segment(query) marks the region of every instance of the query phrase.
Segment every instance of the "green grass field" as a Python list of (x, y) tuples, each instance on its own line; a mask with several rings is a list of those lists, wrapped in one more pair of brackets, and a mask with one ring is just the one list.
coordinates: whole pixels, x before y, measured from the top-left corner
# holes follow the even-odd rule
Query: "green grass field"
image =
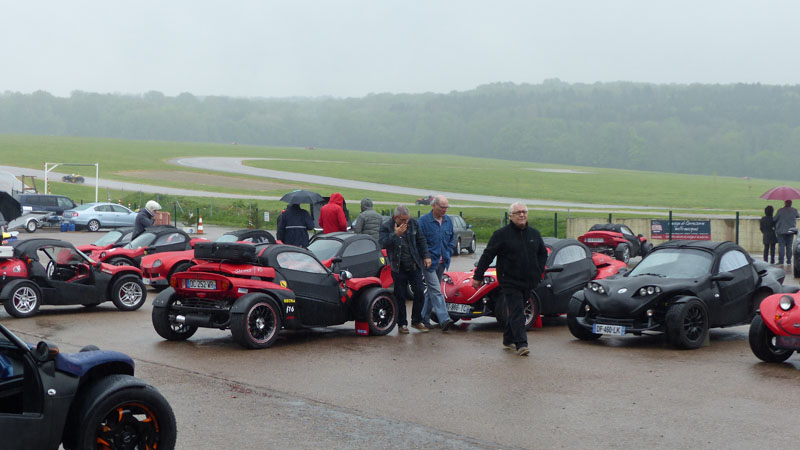
[[(790, 181), (643, 172), (586, 167), (560, 166), (501, 160), (424, 154), (390, 154), (341, 150), (264, 147), (215, 144), (14, 135), (0, 134), (0, 153), (4, 164), (43, 170), (45, 162), (80, 163), (100, 163), (100, 177), (139, 183), (259, 196), (281, 196), (286, 190), (265, 191), (249, 189), (247, 183), (260, 178), (231, 174), (224, 175), (241, 181), (241, 186), (212, 186), (199, 182), (190, 183), (167, 179), (156, 181), (129, 172), (164, 170), (203, 173), (213, 172), (172, 166), (166, 163), (171, 158), (191, 156), (222, 156), (252, 158), (280, 158), (272, 161), (249, 161), (252, 166), (426, 189), (432, 193), (443, 191), (607, 205), (657, 206), (659, 211), (673, 210), (678, 217), (682, 213), (700, 213), (760, 215), (767, 203), (758, 196), (775, 185), (799, 183)], [(240, 216), (256, 208), (276, 214), (285, 206), (280, 202), (193, 198), (178, 199), (160, 196), (163, 205), (173, 205), (177, 199), (184, 211), (202, 209), (208, 223), (218, 222), (236, 226), (247, 225), (247, 219)], [(501, 222), (505, 205), (478, 205), (460, 201), (451, 213), (462, 213), (484, 239)], [(336, 191), (353, 200), (368, 196), (378, 203), (375, 208), (389, 210), (393, 204), (413, 204), (414, 198), (410, 196), (306, 184), (302, 185), (326, 195)], [(77, 200), (94, 201), (94, 191), (92, 187), (52, 182), (50, 192), (68, 195)], [(138, 192), (121, 192), (102, 189), (99, 197), (134, 205), (142, 198)], [(553, 211), (537, 211), (531, 218), (548, 236), (553, 234)], [(80, 173), (85, 176), (94, 176), (94, 167), (75, 167), (61, 166), (56, 171)], [(572, 208), (570, 215), (607, 217), (607, 213), (587, 213)], [(412, 208), (412, 214), (428, 212), (428, 207)], [(354, 217), (359, 211), (357, 202), (349, 206)], [(558, 217), (562, 221), (568, 215), (563, 211)], [(208, 216), (212, 207), (215, 213), (213, 217)], [(274, 180), (284, 185), (291, 182)]]

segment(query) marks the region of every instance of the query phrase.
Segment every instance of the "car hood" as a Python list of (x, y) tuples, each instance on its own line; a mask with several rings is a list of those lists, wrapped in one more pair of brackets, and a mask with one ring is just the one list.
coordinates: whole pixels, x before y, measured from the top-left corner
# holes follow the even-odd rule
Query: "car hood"
[[(700, 280), (688, 279), (668, 279), (660, 277), (647, 275), (605, 279), (595, 281), (605, 289), (605, 294), (600, 294), (588, 288), (584, 289), (585, 300), (598, 311), (599, 315), (614, 318), (626, 318), (640, 314), (660, 299), (672, 297), (678, 291), (689, 292), (693, 291), (692, 286), (696, 286)], [(642, 297), (638, 295), (638, 289), (649, 286), (656, 286), (662, 289), (661, 293)]]

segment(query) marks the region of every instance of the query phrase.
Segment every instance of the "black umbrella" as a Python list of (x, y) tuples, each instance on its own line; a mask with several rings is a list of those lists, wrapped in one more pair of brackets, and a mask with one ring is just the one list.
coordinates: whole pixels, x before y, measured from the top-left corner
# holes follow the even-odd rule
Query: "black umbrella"
[(0, 191), (0, 213), (5, 221), (9, 222), (21, 216), (22, 215), (22, 211), (20, 203), (9, 194), (3, 191)]
[(280, 200), (285, 202), (289, 204), (313, 204), (324, 201), (321, 195), (314, 192), (303, 190), (296, 190), (282, 196)]

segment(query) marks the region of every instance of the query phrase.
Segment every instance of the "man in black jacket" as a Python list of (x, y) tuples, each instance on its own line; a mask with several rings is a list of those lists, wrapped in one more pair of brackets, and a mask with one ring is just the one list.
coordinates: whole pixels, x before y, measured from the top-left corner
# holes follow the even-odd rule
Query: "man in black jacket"
[(472, 284), (477, 289), (482, 285), (484, 273), (493, 259), (497, 256), (496, 267), (498, 281), (502, 289), (507, 320), (503, 338), (504, 349), (515, 350), (519, 356), (526, 356), (529, 352), (524, 322), (524, 302), (541, 280), (547, 258), (547, 250), (539, 231), (527, 223), (527, 208), (524, 204), (517, 202), (510, 205), (509, 212), (511, 219), (510, 224), (495, 231), (489, 241), (475, 269)]
[(308, 232), (314, 229), (314, 222), (309, 212), (301, 208), (299, 204), (289, 204), (286, 210), (278, 217), (277, 232), (277, 239), (281, 241), (285, 244), (294, 245), (299, 247), (308, 248), (309, 240)]
[(381, 225), (379, 232), (379, 240), (381, 247), (387, 249), (394, 285), (394, 291), (398, 309), (397, 321), (399, 333), (404, 334), (409, 333), (406, 311), (406, 296), (408, 290), (406, 286), (410, 285), (413, 296), (411, 319), (411, 326), (423, 333), (429, 331), (422, 321), (421, 314), (424, 302), (424, 289), (421, 268), (430, 268), (431, 260), (425, 239), (416, 220), (411, 218), (408, 207), (401, 205), (395, 209), (393, 217), (384, 221)]

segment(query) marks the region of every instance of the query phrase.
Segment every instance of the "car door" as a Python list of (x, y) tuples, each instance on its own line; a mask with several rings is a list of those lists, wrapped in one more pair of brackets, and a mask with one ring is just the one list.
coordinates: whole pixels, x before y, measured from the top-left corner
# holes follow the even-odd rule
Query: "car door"
[(297, 302), (296, 315), (302, 324), (308, 326), (324, 326), (344, 323), (346, 319), (345, 309), (342, 305), (338, 281), (317, 259), (306, 253), (286, 249), (276, 255), (277, 269), (286, 280), (288, 287), (295, 293)]
[(730, 325), (750, 320), (751, 311), (750, 302), (758, 280), (758, 276), (750, 261), (744, 253), (737, 249), (730, 249), (721, 255), (718, 266), (718, 273), (729, 272), (735, 277), (729, 281), (718, 281), (719, 293), (718, 301), (709, 305), (709, 314), (712, 324), (719, 325)]
[[(76, 249), (69, 247), (50, 246), (41, 248), (38, 253), (40, 262), (44, 265), (47, 275), (46, 289), (42, 289), (46, 304), (58, 305), (93, 304), (106, 300), (104, 294), (95, 287), (93, 272), (89, 263)], [(81, 272), (76, 271), (73, 266), (84, 265)]]
[(177, 232), (168, 232), (157, 237), (155, 241), (149, 246), (154, 248), (146, 253), (150, 254), (175, 251), (186, 250), (188, 241), (183, 233)]
[(98, 205), (92, 208), (95, 218), (99, 221), (102, 226), (115, 226), (114, 220), (114, 216), (111, 207), (108, 205)]
[(383, 264), (381, 261), (382, 254), (378, 246), (377, 242), (370, 238), (366, 239), (351, 239), (345, 243), (341, 253), (342, 261), (338, 268), (350, 271), (353, 276), (357, 278), (370, 277), (377, 277)]
[(112, 212), (114, 222), (114, 226), (130, 226), (134, 225), (136, 215), (130, 210), (122, 206), (118, 205), (110, 205)]
[(541, 306), (544, 313), (566, 312), (568, 303), (573, 294), (584, 287), (591, 278), (596, 269), (592, 261), (590, 251), (578, 244), (564, 245), (548, 257), (548, 267), (558, 267), (563, 270), (556, 272), (548, 272), (540, 284), (540, 288), (545, 287), (547, 294), (547, 299), (540, 295)]

